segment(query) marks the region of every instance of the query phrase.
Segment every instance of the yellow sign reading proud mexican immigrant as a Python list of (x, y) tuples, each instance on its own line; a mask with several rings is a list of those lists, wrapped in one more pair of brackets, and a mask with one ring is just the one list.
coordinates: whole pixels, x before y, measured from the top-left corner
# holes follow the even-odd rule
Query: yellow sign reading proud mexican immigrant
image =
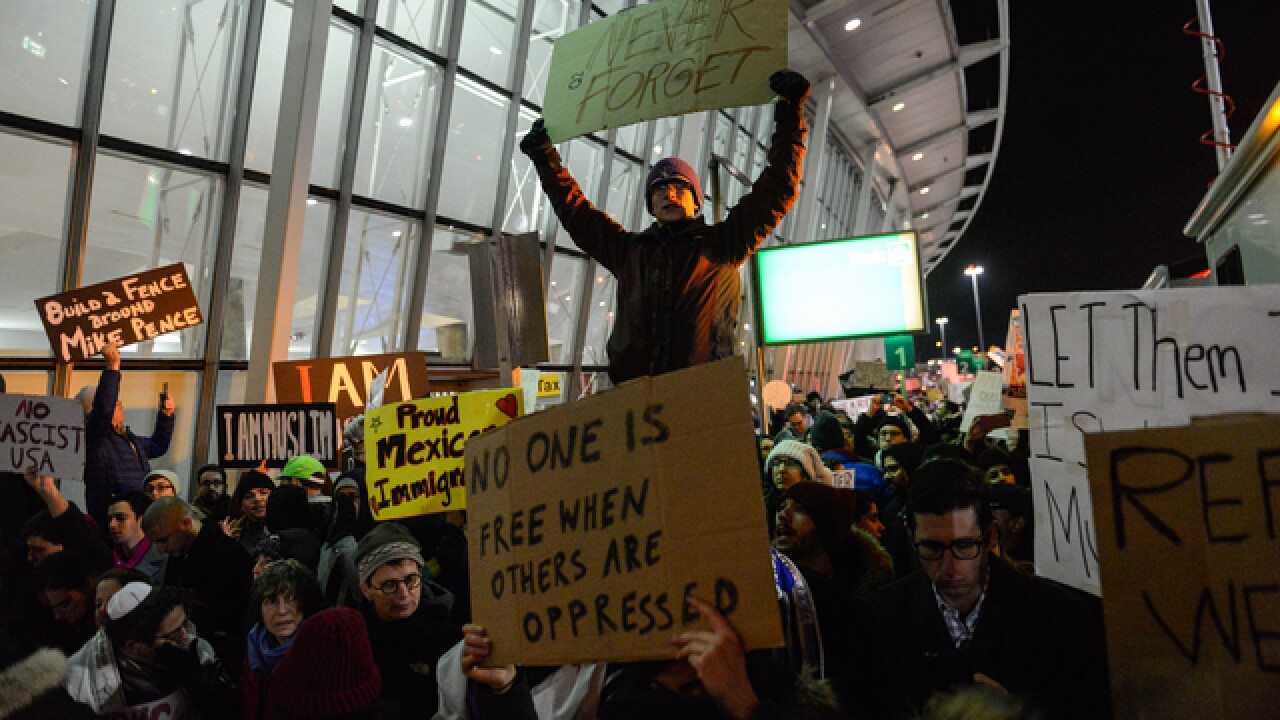
[(378, 520), (402, 518), (466, 508), (464, 453), (467, 440), (483, 431), (504, 425), (522, 414), (521, 394), (510, 389), (474, 392), (391, 404), (371, 410), (365, 414), (368, 502), (373, 517)]
[(631, 8), (559, 38), (555, 44), (543, 111), (547, 132), (556, 143), (601, 129), (702, 110), (766, 103), (773, 97), (767, 78), (787, 65), (787, 4), (782, 0), (665, 0)]

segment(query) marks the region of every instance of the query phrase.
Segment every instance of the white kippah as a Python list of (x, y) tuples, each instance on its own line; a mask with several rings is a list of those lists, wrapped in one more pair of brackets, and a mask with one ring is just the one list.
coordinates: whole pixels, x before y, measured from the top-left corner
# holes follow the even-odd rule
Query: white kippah
[(152, 586), (147, 582), (135, 581), (127, 584), (111, 597), (107, 604), (107, 616), (113, 620), (118, 620), (134, 610), (153, 590)]

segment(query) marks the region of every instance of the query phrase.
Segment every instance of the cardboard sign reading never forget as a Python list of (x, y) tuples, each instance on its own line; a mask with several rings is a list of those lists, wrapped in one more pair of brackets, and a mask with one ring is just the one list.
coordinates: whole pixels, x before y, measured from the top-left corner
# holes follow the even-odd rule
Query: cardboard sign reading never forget
[(547, 132), (556, 143), (602, 129), (630, 125), (639, 121), (711, 109), (767, 103), (773, 95), (767, 83), (770, 74), (787, 66), (787, 4), (773, 0), (664, 0), (634, 7), (589, 24), (556, 40), (543, 106)]
[(488, 629), (495, 645), (489, 662), (495, 666), (516, 662), (535, 665), (672, 658), (671, 634), (706, 624), (683, 601), (691, 593), (721, 608), (748, 648), (777, 647), (783, 643), (762, 506), (746, 379), (740, 359), (733, 358), (661, 376), (633, 381), (586, 400), (533, 415), (473, 439), (467, 443), (468, 537), (473, 618)]

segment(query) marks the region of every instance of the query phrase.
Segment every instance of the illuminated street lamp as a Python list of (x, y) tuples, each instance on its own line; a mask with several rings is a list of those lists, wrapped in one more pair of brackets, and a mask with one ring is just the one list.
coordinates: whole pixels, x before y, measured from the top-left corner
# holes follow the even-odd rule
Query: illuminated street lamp
[(946, 335), (945, 331), (946, 325), (950, 322), (948, 317), (935, 318), (935, 322), (939, 327), (941, 335), (941, 340), (939, 347), (944, 348), (943, 355), (945, 360)]
[(978, 327), (979, 341), (979, 345), (982, 349), (986, 347), (983, 331), (981, 311), (978, 289), (978, 276), (984, 272), (983, 266), (970, 264), (963, 273), (971, 278), (972, 283), (975, 311)]

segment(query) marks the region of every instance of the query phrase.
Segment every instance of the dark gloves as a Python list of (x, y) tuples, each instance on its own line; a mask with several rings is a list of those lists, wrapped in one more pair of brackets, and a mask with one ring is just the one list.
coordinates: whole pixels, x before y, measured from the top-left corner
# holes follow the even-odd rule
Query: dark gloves
[(535, 150), (551, 143), (542, 118), (538, 118), (533, 124), (530, 129), (521, 140), (519, 146), (522, 152), (530, 156)]
[(771, 89), (782, 98), (798, 106), (803, 104), (810, 91), (810, 83), (803, 75), (791, 70), (781, 70), (770, 76), (769, 83)]

